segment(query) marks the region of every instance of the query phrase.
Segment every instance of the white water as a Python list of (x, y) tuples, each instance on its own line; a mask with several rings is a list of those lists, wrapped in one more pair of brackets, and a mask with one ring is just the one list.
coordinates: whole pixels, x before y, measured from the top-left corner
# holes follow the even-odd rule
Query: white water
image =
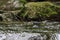
[(35, 33), (27, 33), (23, 32), (25, 33), (11, 33), (13, 34), (9, 33), (5, 34), (0, 34), (0, 40), (27, 40), (31, 37), (33, 37), (41, 34)]
[[(25, 33), (8, 33), (0, 34), (0, 40), (27, 40), (32, 37), (37, 37), (38, 35), (41, 36), (39, 33), (29, 33), (23, 32)], [(60, 40), (60, 34), (54, 34), (56, 35), (55, 40)], [(40, 40), (45, 40), (43, 38)], [(34, 40), (34, 39), (33, 38), (33, 40)], [(53, 40), (53, 39), (52, 38), (52, 40)]]
[(60, 40), (60, 34), (56, 34), (56, 40)]

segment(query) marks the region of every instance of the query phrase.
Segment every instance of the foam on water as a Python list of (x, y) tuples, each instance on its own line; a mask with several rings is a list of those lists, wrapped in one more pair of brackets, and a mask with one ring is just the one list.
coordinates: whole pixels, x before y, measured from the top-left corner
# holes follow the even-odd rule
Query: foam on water
[(11, 33), (4, 34), (0, 34), (0, 40), (27, 40), (31, 37), (36, 36), (41, 34), (35, 33), (27, 33), (23, 32), (25, 33), (15, 33), (11, 34)]
[(56, 40), (60, 40), (60, 34), (56, 34)]

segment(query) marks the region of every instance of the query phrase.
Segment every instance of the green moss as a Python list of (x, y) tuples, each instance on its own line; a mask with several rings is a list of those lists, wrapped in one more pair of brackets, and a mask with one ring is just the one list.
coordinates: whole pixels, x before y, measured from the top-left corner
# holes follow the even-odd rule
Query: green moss
[(26, 7), (23, 13), (20, 14), (21, 17), (25, 18), (26, 17), (32, 19), (43, 18), (50, 17), (52, 15), (58, 14), (57, 9), (56, 11), (57, 7), (55, 4), (54, 4), (50, 2), (32, 2), (25, 4), (25, 8)]

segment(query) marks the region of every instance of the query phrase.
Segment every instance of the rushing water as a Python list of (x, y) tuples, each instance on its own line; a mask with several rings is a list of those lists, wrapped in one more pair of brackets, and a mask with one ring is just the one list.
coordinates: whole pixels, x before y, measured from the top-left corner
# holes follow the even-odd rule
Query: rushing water
[(39, 35), (38, 33), (27, 33), (23, 32), (25, 33), (10, 33), (4, 34), (0, 34), (0, 40), (29, 40), (30, 37), (33, 37)]
[[(60, 40), (60, 34), (59, 33), (55, 33), (55, 34), (50, 35), (50, 36), (49, 35), (47, 36), (47, 35), (39, 34), (39, 33), (26, 33), (26, 32), (23, 32), (23, 33), (0, 33), (0, 40)], [(49, 37), (48, 37), (49, 36)], [(49, 38), (50, 37), (50, 38)]]
[(3, 23), (5, 24), (1, 23), (0, 24), (0, 40), (60, 40), (60, 22), (51, 22), (43, 21), (41, 22), (30, 22), (16, 23)]

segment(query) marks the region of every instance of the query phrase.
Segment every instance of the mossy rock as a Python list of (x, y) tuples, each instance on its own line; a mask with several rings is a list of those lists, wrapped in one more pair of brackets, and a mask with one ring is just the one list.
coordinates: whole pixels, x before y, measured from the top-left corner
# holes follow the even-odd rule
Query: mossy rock
[(21, 17), (26, 18), (26, 17), (32, 19), (43, 18), (50, 17), (52, 15), (58, 14), (56, 10), (57, 6), (54, 4), (50, 2), (30, 2), (26, 4), (25, 3), (25, 7), (26, 7), (24, 11), (23, 9), (24, 12), (20, 14)]

